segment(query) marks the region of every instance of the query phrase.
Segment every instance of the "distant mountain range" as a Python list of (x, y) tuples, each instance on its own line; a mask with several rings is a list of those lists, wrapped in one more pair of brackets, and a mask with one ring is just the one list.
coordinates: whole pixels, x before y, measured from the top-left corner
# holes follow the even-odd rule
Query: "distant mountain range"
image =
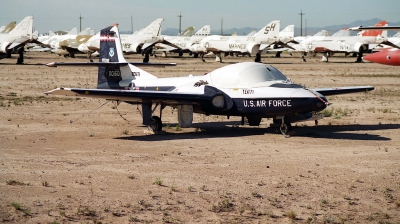
[[(359, 26), (372, 26), (379, 22), (383, 20), (383, 19), (374, 18), (369, 20), (358, 20), (354, 22), (348, 24), (334, 25), (322, 27), (309, 27), (305, 28), (303, 23), (303, 35), (313, 35), (321, 30), (327, 30), (330, 36), (331, 35), (344, 28), (347, 28)], [(258, 28), (250, 27), (246, 27), (242, 28), (223, 29), (223, 35), (232, 35), (234, 32), (238, 35), (246, 35), (255, 30), (259, 31), (262, 27)], [(173, 28), (167, 28), (160, 33), (163, 35), (169, 35), (174, 36), (178, 34), (179, 29)], [(300, 29), (299, 24), (295, 24), (295, 36), (300, 36)], [(221, 35), (221, 30), (216, 29), (212, 29), (211, 32), (212, 35)], [(389, 26), (400, 26), (400, 22), (389, 22)], [(388, 31), (388, 36), (394, 35), (397, 31)], [(357, 32), (353, 32), (355, 36)], [(282, 29), (285, 27), (281, 27), (281, 31)], [(195, 28), (195, 32), (197, 31)], [(181, 28), (184, 29), (186, 28)]]

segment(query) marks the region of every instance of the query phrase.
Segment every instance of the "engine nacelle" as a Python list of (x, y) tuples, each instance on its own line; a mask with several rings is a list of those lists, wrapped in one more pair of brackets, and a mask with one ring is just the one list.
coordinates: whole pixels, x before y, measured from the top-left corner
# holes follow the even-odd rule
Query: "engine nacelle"
[(259, 50), (259, 46), (261, 45), (255, 44), (247, 44), (246, 48), (248, 52), (248, 53), (253, 54), (257, 54)]
[(5, 42), (1, 43), (0, 41), (0, 52), (3, 53), (7, 53), (7, 47), (8, 47), (10, 43), (9, 42)]

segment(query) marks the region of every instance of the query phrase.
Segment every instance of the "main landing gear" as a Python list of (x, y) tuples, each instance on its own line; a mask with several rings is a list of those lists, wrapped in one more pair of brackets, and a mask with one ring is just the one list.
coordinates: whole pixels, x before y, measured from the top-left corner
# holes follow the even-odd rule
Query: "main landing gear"
[[(165, 105), (157, 103), (152, 110), (152, 104), (149, 102), (146, 103), (142, 103), (142, 110), (138, 109), (142, 116), (143, 121), (142, 122), (143, 125), (148, 126), (148, 128), (154, 132), (158, 132), (162, 130), (162, 122), (161, 118), (162, 114), (162, 111), (165, 107)], [(153, 116), (154, 113), (158, 106), (160, 106), (160, 109), (159, 116)]]
[(275, 127), (278, 127), (279, 125), (279, 130), (285, 137), (289, 137), (289, 133), (292, 129), (291, 123), (287, 122), (284, 121), (284, 117), (280, 118), (282, 119), (276, 118), (274, 118), (273, 121)]
[(161, 131), (162, 129), (162, 122), (160, 117), (156, 116), (152, 116), (150, 122), (149, 126), (152, 131)]

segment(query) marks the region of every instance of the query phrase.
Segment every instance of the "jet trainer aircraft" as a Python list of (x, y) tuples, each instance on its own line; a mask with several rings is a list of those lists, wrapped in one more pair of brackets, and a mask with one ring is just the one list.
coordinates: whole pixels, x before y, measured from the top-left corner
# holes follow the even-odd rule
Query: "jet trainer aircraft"
[(17, 64), (23, 64), (23, 56), (25, 43), (34, 42), (32, 30), (33, 28), (33, 16), (27, 16), (17, 25), (10, 32), (6, 33), (0, 33), (0, 59), (7, 57), (10, 58), (12, 53), (18, 53), (19, 57), (17, 60)]
[(216, 56), (216, 61), (221, 62), (221, 53), (225, 53), (228, 54), (232, 53), (251, 54), (255, 54), (259, 53), (261, 45), (264, 48), (272, 44), (277, 42), (279, 38), (280, 21), (276, 20), (268, 24), (252, 36), (226, 36), (214, 35), (206, 37), (197, 44), (192, 45), (189, 49), (193, 52), (200, 53), (203, 60), (203, 54), (209, 52), (213, 52)]
[[(120, 102), (142, 105), (142, 122), (156, 131), (162, 130), (162, 123), (161, 119), (162, 111), (167, 105), (178, 109), (178, 119), (181, 127), (189, 127), (193, 121), (193, 112), (209, 115), (241, 116), (242, 122), (246, 116), (250, 126), (258, 126), (262, 118), (273, 118), (275, 124), (279, 125), (281, 133), (287, 135), (291, 123), (309, 119), (316, 120), (322, 118), (319, 112), (326, 108), (329, 104), (325, 96), (349, 93), (370, 91), (375, 88), (371, 86), (359, 86), (335, 88), (308, 89), (293, 83), (278, 70), (270, 65), (253, 62), (245, 62), (228, 65), (201, 76), (159, 78), (129, 63), (124, 59), (118, 26), (110, 26), (101, 30), (99, 62), (79, 63), (51, 63), (47, 66), (93, 66), (98, 67), (98, 80), (97, 89), (73, 88), (59, 88), (46, 92), (45, 94), (100, 98)], [(152, 116), (156, 108), (152, 109), (153, 104), (160, 107), (160, 116)]]

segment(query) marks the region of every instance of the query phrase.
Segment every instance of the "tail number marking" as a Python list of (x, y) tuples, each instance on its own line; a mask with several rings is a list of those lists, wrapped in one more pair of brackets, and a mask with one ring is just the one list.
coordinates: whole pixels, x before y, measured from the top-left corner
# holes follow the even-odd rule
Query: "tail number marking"
[(114, 71), (109, 71), (108, 73), (109, 77), (119, 77), (120, 75), (120, 71), (118, 70), (112, 70)]
[(254, 90), (252, 89), (243, 89), (242, 92), (242, 94), (254, 94)]

